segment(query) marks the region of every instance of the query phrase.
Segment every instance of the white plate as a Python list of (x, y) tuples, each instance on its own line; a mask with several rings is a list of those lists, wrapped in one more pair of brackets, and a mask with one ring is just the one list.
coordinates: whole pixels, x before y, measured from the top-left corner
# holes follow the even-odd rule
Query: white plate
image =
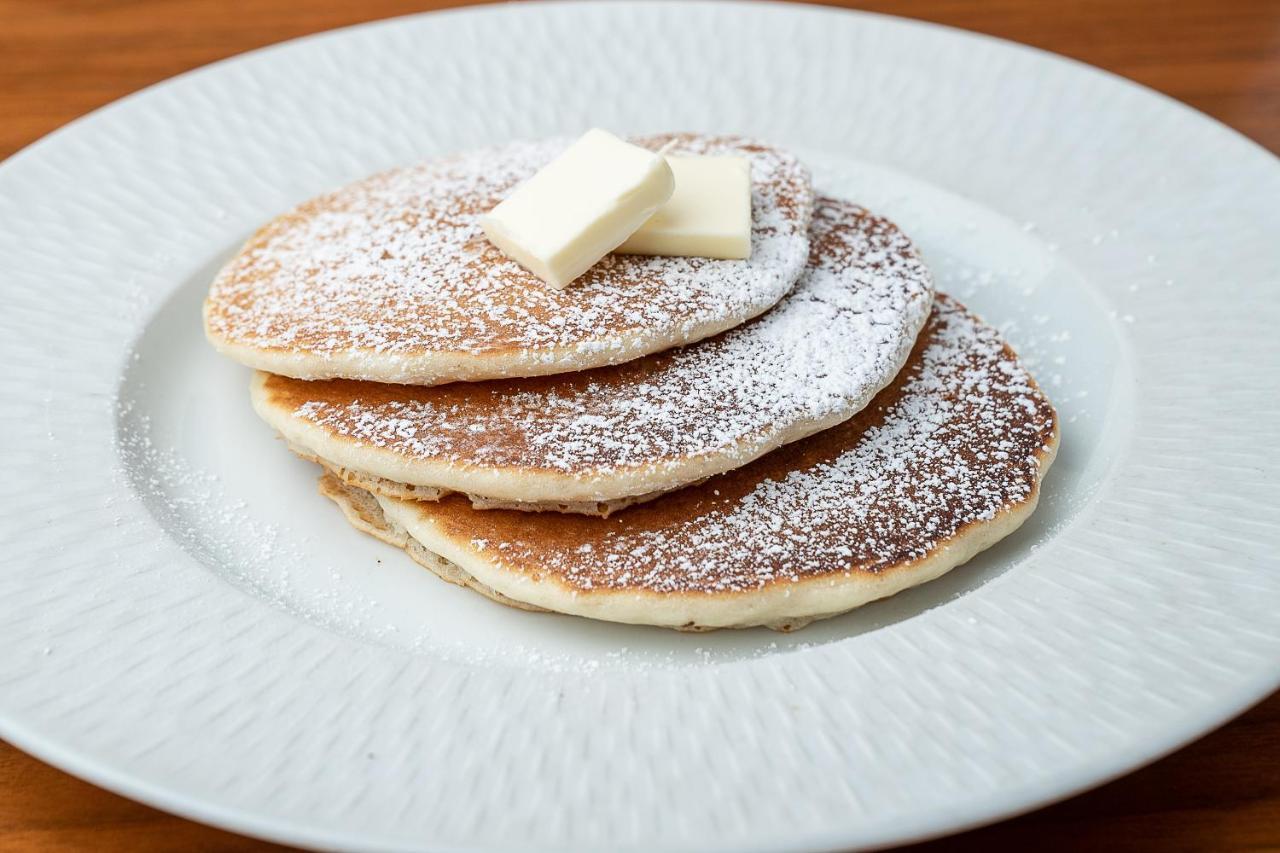
[[(304, 844), (375, 849), (560, 847), (791, 848), (883, 844), (954, 830), (1062, 797), (1150, 760), (1225, 720), (1274, 688), (1280, 675), (1277, 385), (1280, 381), (1280, 164), (1254, 144), (1176, 103), (1094, 70), (1006, 43), (893, 19), (802, 7), (680, 4), (495, 6), (368, 25), (264, 50), (170, 81), (79, 121), (0, 166), (1, 543), (0, 734), (46, 760), (144, 802), (244, 832)], [(210, 275), (256, 225), (299, 200), (381, 168), (466, 146), (579, 130), (595, 123), (622, 132), (674, 129), (752, 133), (801, 150), (827, 190), (846, 194), (898, 220), (920, 242), (944, 287), (999, 324), (1032, 363), (1063, 415), (1063, 447), (1036, 517), (1014, 537), (938, 582), (790, 636), (754, 631), (693, 636), (510, 611), (438, 581), (398, 552), (356, 534), (314, 489), (315, 470), (291, 457), (249, 410), (246, 371), (215, 356), (201, 338), (198, 307)]]

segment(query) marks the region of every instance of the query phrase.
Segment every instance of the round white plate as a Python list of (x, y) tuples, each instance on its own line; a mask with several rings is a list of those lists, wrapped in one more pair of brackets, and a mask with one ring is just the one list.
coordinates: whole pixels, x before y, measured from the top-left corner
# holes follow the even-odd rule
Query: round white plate
[[(497, 6), (372, 24), (259, 51), (167, 82), (73, 124), (0, 166), (0, 471), (0, 649), (0, 736), (73, 773), (162, 808), (244, 832), (302, 844), (349, 848), (800, 848), (887, 844), (989, 821), (1077, 791), (1153, 759), (1225, 720), (1276, 687), (1280, 672), (1279, 471), (1280, 163), (1247, 140), (1178, 104), (1098, 71), (1010, 44), (901, 20), (787, 5), (613, 4)], [(801, 151), (823, 187), (897, 219), (921, 245), (942, 286), (1001, 326), (1033, 366), (1063, 415), (1063, 446), (1036, 516), (1018, 534), (940, 581), (787, 637), (762, 630), (695, 636), (508, 610), (433, 578), (397, 551), (355, 533), (314, 489), (315, 469), (293, 458), (248, 408), (246, 370), (215, 356), (201, 336), (198, 308), (210, 275), (256, 225), (298, 201), (381, 168), (464, 147), (580, 130), (594, 124), (625, 132), (675, 129), (756, 134)]]

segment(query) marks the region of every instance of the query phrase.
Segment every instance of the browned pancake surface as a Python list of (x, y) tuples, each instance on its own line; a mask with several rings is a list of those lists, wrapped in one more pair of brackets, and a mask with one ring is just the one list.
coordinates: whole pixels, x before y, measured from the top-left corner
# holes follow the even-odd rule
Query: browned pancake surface
[(437, 504), (416, 504), (416, 511), (439, 532), (504, 569), (584, 591), (608, 589), (666, 593), (726, 593), (818, 577), (880, 572), (917, 562), (973, 525), (996, 521), (1005, 511), (1035, 498), (1040, 478), (1056, 447), (1058, 421), (1051, 405), (999, 335), (951, 299), (940, 295), (912, 354), (898, 378), (863, 411), (841, 425), (767, 455), (748, 466), (603, 519), (473, 510), (463, 498), (450, 497)]

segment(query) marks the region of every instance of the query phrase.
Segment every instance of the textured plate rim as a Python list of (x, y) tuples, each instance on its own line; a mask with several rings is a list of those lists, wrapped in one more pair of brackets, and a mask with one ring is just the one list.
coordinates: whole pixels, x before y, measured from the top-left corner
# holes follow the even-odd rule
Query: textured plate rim
[[(1085, 793), (1150, 765), (1205, 736), (1250, 709), (1280, 687), (1280, 677), (1269, 682), (1247, 685), (1204, 717), (1186, 720), (1178, 730), (1172, 728), (1149, 744), (1135, 745), (1064, 780), (1047, 777), (1039, 788), (1025, 787), (1015, 795), (996, 795), (964, 813), (935, 812), (907, 827), (884, 825), (856, 838), (857, 849), (880, 849), (928, 841), (1009, 820)], [(209, 804), (83, 756), (72, 747), (63, 747), (8, 719), (0, 718), (0, 737), (47, 764), (114, 793), (183, 818), (268, 841), (311, 849), (350, 849), (385, 851), (502, 849), (483, 847), (398, 843), (389, 839), (371, 839), (367, 833), (345, 835), (329, 831), (314, 831), (304, 824), (267, 817), (248, 811)], [(850, 846), (851, 832), (834, 829), (804, 837), (766, 839), (747, 847), (735, 846), (738, 851), (842, 849)]]
[[(1025, 787), (1015, 795), (994, 795), (984, 808), (969, 810), (966, 815), (935, 813), (925, 822), (917, 822), (904, 834), (903, 827), (877, 826), (883, 832), (857, 836), (862, 843), (878, 844), (923, 839), (979, 825), (1073, 795), (1157, 759), (1235, 716), (1280, 686), (1280, 672), (1272, 670), (1253, 681), (1239, 682), (1232, 696), (1220, 695), (1212, 707), (1182, 715), (1177, 726), (1165, 725), (1145, 743), (1133, 744), (1073, 776), (1069, 781), (1048, 776), (1039, 790)], [(313, 834), (303, 826), (208, 804), (148, 783), (128, 773), (100, 764), (37, 734), (17, 720), (4, 717), (0, 723), (5, 738), (49, 762), (109, 788), (182, 815), (277, 840), (322, 845), (338, 843), (364, 846), (370, 842), (366, 834), (345, 838), (328, 831)], [(175, 81), (214, 72), (248, 57), (296, 46), (301, 43), (343, 36), (353, 31), (395, 26), (398, 22), (424, 16), (410, 15), (314, 34), (231, 57), (166, 80), (100, 108), (20, 150), (0, 166), (0, 175), (38, 156), (46, 144), (80, 132), (101, 115), (171, 85)], [(1154, 96), (1181, 111), (1185, 120), (1211, 125), (1219, 135), (1243, 141), (1270, 157), (1269, 152), (1239, 133), (1170, 98), (1115, 75), (1045, 51), (931, 23), (891, 19), (907, 26), (948, 31), (953, 38), (980, 40), (1039, 55), (1049, 62), (1066, 62), (1080, 72), (1106, 76), (1110, 81)], [(821, 844), (849, 842), (850, 831), (833, 831), (795, 841)], [(449, 9), (424, 15), (500, 14), (501, 7)], [(870, 18), (888, 18), (876, 14), (826, 8), (824, 14)], [(548, 6), (578, 5), (574, 3), (552, 3)]]

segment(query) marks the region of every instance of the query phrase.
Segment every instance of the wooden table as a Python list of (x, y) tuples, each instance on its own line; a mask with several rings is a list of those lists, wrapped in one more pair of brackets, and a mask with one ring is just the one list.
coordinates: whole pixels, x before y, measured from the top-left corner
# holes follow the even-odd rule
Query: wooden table
[[(365, 20), (456, 4), (405, 0), (199, 0), (112, 2), (85, 0), (0, 0), (0, 157), (5, 157), (73, 118), (128, 93), (198, 65), (287, 38)], [(1171, 95), (1231, 125), (1273, 151), (1280, 152), (1280, 0), (1166, 0), (1062, 2), (1058, 0), (874, 0), (843, 5), (927, 19), (1032, 44), (1109, 69)], [(1152, 766), (1079, 797), (1020, 818), (918, 848), (981, 848), (1005, 844), (1048, 850), (1207, 850), (1280, 849), (1280, 697), (1278, 693), (1228, 726)], [(0, 743), (0, 851), (87, 849), (109, 851), (266, 849), (271, 846), (173, 817), (85, 784)]]

